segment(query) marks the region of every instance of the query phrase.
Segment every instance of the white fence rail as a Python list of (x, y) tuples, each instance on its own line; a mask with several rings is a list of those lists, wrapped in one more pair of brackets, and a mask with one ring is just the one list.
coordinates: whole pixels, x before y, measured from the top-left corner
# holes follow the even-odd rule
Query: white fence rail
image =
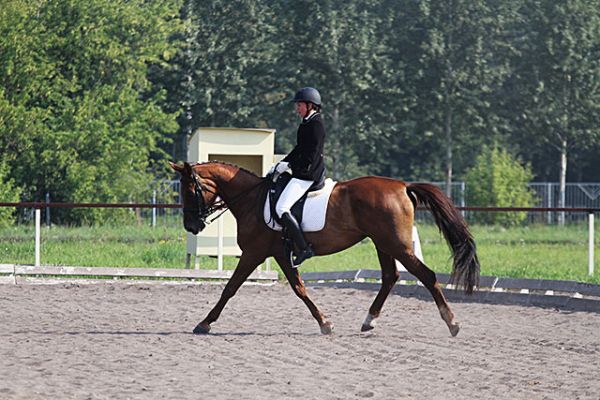
[[(588, 212), (589, 235), (588, 250), (588, 273), (591, 277), (594, 273), (594, 248), (595, 244), (594, 233), (595, 226), (594, 217), (594, 212), (598, 212), (598, 209), (589, 209)], [(40, 266), (41, 228), (41, 208), (35, 208), (35, 267)], [(219, 245), (218, 268), (221, 271), (223, 263), (222, 254), (222, 225), (220, 225), (219, 234)], [(571, 211), (567, 209), (555, 209), (553, 210), (548, 210), (549, 212), (562, 211), (560, 212)], [(501, 209), (490, 208), (489, 212), (501, 211)], [(485, 211), (485, 208), (481, 208), (478, 212)], [(526, 209), (520, 209), (516, 208), (515, 210), (528, 210)], [(268, 263), (266, 269), (270, 269)], [(580, 209), (580, 212), (585, 211), (584, 209)]]

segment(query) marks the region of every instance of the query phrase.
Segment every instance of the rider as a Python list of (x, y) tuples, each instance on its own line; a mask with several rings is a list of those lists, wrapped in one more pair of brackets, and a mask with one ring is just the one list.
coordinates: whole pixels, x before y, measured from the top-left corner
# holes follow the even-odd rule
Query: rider
[(297, 132), (297, 143), (293, 150), (281, 161), (274, 166), (271, 172), (276, 171), (280, 173), (291, 169), (292, 178), (286, 186), (275, 207), (275, 211), (290, 234), (298, 250), (292, 266), (296, 268), (305, 260), (315, 255), (312, 245), (307, 242), (297, 221), (290, 211), (292, 207), (309, 189), (312, 185), (323, 180), (325, 173), (325, 168), (323, 154), (325, 135), (325, 128), (321, 119), (321, 94), (313, 87), (304, 87), (297, 92), (293, 100), (296, 111), (302, 119)]

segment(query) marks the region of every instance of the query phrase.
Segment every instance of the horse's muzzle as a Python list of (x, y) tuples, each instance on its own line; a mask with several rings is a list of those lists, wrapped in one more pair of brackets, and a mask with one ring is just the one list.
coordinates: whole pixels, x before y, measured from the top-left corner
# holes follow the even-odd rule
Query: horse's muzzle
[(184, 224), (185, 230), (195, 235), (202, 231), (206, 226), (205, 222), (199, 221), (195, 223), (186, 223)]

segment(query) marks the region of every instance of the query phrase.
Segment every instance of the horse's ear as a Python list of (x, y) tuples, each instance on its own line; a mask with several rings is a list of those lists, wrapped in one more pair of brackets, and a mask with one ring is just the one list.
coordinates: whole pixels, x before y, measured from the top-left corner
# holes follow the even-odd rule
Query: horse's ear
[(170, 161), (169, 160), (169, 165), (170, 165), (172, 169), (180, 173), (183, 171), (184, 167)]
[(184, 162), (182, 170), (183, 172), (181, 173), (187, 176), (191, 176), (192, 174), (192, 167), (190, 163), (186, 162)]

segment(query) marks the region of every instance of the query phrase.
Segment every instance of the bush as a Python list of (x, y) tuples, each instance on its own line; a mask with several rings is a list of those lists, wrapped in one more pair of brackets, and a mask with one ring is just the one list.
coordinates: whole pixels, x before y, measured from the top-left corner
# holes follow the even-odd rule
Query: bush
[[(20, 197), (21, 190), (14, 186), (14, 181), (8, 177), (8, 165), (4, 162), (0, 162), (0, 202), (18, 202)], [(8, 207), (0, 207), (0, 228), (13, 224), (15, 220), (15, 209)]]
[[(505, 150), (485, 148), (478, 157), (475, 166), (466, 174), (466, 198), (468, 206), (495, 207), (533, 207), (535, 198), (534, 194), (527, 186), (533, 177), (530, 166), (523, 166)], [(474, 219), (478, 222), (489, 224), (500, 224), (504, 226), (512, 226), (520, 224), (526, 217), (526, 212), (484, 212), (476, 213)]]

